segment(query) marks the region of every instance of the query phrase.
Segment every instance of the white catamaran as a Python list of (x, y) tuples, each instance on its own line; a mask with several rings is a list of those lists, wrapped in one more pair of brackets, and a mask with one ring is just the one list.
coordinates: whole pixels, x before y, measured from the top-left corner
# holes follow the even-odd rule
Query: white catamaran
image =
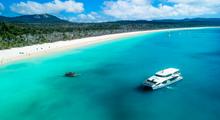
[(179, 69), (173, 68), (169, 68), (162, 70), (157, 72), (157, 73), (146, 80), (145, 80), (143, 84), (144, 86), (153, 90), (161, 88), (169, 85), (183, 79), (183, 76), (182, 78), (180, 71), (179, 73)]

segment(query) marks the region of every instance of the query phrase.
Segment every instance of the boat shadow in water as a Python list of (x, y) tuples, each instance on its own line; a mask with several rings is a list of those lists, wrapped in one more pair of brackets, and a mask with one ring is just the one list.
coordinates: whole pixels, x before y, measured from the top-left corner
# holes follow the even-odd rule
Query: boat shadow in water
[(154, 91), (150, 88), (143, 85), (140, 85), (136, 87), (136, 90), (139, 92), (144, 93), (150, 92)]

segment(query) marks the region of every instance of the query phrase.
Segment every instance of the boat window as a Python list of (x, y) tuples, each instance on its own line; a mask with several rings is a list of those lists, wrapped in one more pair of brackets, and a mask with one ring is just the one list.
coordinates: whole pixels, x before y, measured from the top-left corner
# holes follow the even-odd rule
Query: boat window
[(161, 84), (159, 83), (157, 84), (155, 85), (157, 86)]
[(147, 81), (155, 84), (156, 83), (158, 83), (152, 80), (147, 80)]
[(171, 81), (175, 80), (177, 77), (172, 77), (174, 78), (168, 79)]
[(173, 74), (178, 74), (179, 72), (178, 71)]
[(172, 75), (173, 74), (163, 75), (156, 74), (155, 76), (160, 77), (168, 77)]
[(154, 76), (161, 77), (165, 77), (165, 76), (157, 74)]
[(161, 82), (164, 84), (165, 84), (168, 82), (166, 81)]

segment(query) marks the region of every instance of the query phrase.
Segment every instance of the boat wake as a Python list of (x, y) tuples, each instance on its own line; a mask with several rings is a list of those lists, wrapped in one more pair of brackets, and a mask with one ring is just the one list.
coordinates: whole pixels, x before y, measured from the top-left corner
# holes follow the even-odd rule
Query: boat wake
[(170, 90), (174, 90), (176, 88), (169, 86), (165, 87)]

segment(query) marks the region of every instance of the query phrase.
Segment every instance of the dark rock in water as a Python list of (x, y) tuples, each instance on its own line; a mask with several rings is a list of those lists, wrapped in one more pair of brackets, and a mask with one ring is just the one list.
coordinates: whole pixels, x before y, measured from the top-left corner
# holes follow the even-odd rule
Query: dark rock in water
[(77, 74), (73, 72), (67, 72), (66, 74), (65, 72), (65, 77), (73, 77), (77, 76)]

